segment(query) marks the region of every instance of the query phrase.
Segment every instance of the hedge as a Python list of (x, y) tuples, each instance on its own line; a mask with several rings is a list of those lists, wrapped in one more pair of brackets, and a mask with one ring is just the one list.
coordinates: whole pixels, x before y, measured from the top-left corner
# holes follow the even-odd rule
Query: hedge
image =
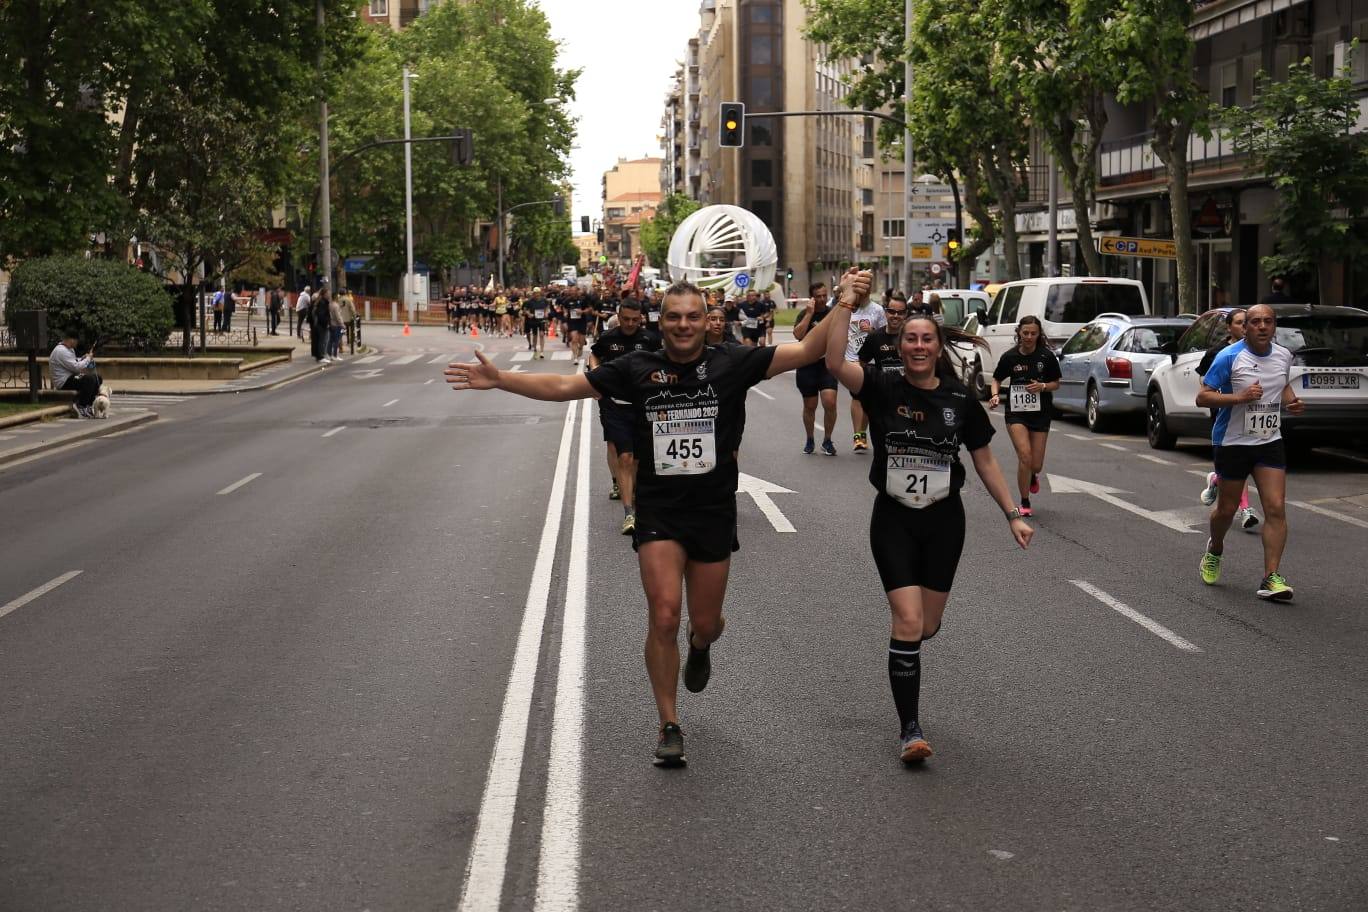
[(12, 271), (6, 311), (11, 330), (14, 312), (22, 310), (46, 310), (50, 340), (55, 341), (64, 332), (75, 334), (84, 345), (101, 345), (130, 350), (149, 351), (161, 349), (174, 323), (172, 302), (159, 279), (118, 261), (70, 256), (28, 259)]

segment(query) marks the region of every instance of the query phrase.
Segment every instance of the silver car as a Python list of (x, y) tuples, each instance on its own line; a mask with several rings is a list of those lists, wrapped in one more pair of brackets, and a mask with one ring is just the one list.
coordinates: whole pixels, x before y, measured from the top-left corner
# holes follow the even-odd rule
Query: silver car
[(1053, 396), (1054, 407), (1061, 412), (1083, 414), (1090, 431), (1102, 431), (1116, 416), (1144, 414), (1149, 377), (1157, 366), (1170, 360), (1169, 353), (1178, 339), (1192, 324), (1191, 318), (1165, 318), (1107, 313), (1084, 325), (1063, 345), (1059, 359), (1061, 374), (1060, 388)]

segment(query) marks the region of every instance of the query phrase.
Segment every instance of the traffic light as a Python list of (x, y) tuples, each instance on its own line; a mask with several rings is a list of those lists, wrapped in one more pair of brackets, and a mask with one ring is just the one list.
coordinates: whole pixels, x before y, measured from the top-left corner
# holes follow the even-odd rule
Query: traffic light
[(590, 216), (582, 216), (580, 221), (581, 227), (581, 233), (588, 234), (591, 230)]
[(557, 196), (552, 202), (554, 215), (562, 218), (565, 214), (565, 203), (563, 197)]
[(745, 104), (737, 102), (722, 102), (721, 107), (721, 125), (719, 143), (720, 147), (730, 147), (739, 148), (744, 146)]
[(603, 244), (605, 240), (605, 229), (601, 227), (597, 229), (596, 234), (597, 243)]
[(452, 164), (459, 166), (468, 166), (472, 164), (474, 156), (473, 143), (473, 131), (467, 128), (457, 128), (451, 131), (454, 138), (452, 145)]
[(794, 273), (791, 267), (786, 270), (786, 280), (790, 282), (794, 279)]
[(946, 246), (948, 251), (952, 253), (960, 248), (961, 244), (961, 233), (959, 229), (955, 228), (947, 229), (947, 241)]

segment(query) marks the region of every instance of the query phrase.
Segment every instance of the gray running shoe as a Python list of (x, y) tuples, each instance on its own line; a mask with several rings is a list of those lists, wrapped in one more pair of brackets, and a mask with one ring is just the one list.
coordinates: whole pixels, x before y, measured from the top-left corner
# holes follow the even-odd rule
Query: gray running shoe
[(900, 741), (900, 759), (905, 764), (911, 764), (918, 763), (932, 756), (933, 752), (918, 723), (914, 721), (908, 724), (903, 730)]
[(684, 752), (682, 731), (679, 725), (675, 723), (664, 723), (660, 729), (658, 743), (654, 756), (655, 765), (665, 767), (676, 767), (686, 765), (687, 761)]

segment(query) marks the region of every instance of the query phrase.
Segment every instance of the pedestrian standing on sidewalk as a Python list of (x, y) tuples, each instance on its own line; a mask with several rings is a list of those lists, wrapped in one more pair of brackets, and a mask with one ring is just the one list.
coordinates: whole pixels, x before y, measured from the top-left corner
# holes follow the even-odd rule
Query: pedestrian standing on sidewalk
[(298, 297), (294, 309), (298, 338), (302, 341), (305, 337), (305, 325), (310, 311), (311, 299), (311, 287), (306, 283)]
[(327, 343), (329, 338), (330, 314), (330, 294), (327, 286), (322, 286), (316, 295), (311, 298), (309, 314), (311, 353), (316, 361), (323, 364), (330, 363), (326, 353)]
[(335, 299), (329, 299), (329, 332), (327, 354), (328, 359), (340, 359), (340, 341), (343, 333), (344, 323), (341, 300), (346, 293), (344, 288), (342, 295)]
[(213, 332), (218, 333), (222, 331), (223, 327), (223, 312), (225, 291), (219, 290), (214, 293), (212, 300), (213, 318)]
[(279, 335), (278, 328), (284, 303), (282, 288), (278, 285), (271, 290), (268, 301), (268, 311), (269, 325), (268, 334), (274, 336)]
[(236, 308), (236, 299), (231, 289), (225, 285), (222, 302), (223, 315), (222, 328), (224, 332), (231, 332), (231, 321)]
[(355, 352), (355, 334), (357, 315), (356, 305), (353, 295), (345, 288), (341, 300), (341, 311), (349, 352)]

